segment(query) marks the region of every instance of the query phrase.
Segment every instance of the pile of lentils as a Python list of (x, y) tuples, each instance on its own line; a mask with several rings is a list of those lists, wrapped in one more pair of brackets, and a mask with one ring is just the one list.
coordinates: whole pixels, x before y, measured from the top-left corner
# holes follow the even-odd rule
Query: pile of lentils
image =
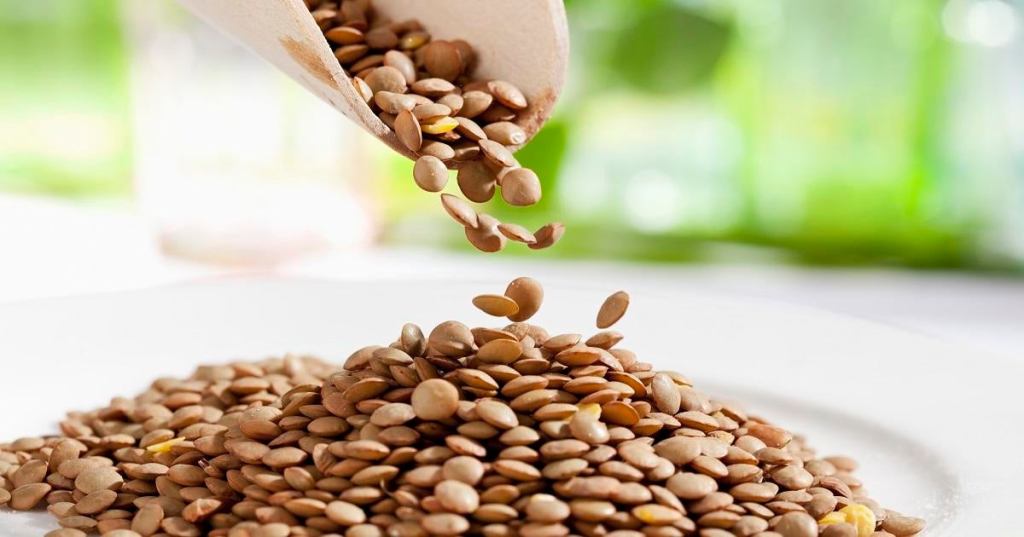
[(19, 439), (0, 446), (0, 504), (26, 511), (44, 503), (62, 527), (47, 537), (81, 537), (93, 531), (109, 537), (412, 537), (470, 535), (490, 537), (733, 537), (886, 537), (916, 535), (924, 529), (924, 521), (888, 510), (866, 496), (850, 457), (817, 457), (801, 438), (776, 425), (698, 392), (683, 374), (656, 371), (619, 344), (624, 335), (609, 328), (627, 311), (629, 295), (615, 292), (600, 306), (594, 335), (554, 334), (526, 321), (540, 308), (544, 289), (532, 278), (517, 278), (500, 294), (483, 294), (472, 300), (481, 311), (512, 321), (501, 328), (471, 327), (457, 321), (444, 321), (426, 334), (415, 324), (405, 324), (395, 343), (359, 349), (339, 368), (305, 356), (201, 367), (188, 379), (160, 378), (136, 398), (115, 398), (106, 408), (68, 415), (57, 437)]
[[(474, 79), (472, 75), (477, 55), (465, 40), (434, 40), (417, 20), (390, 21), (376, 15), (369, 0), (306, 0), (306, 4), (361, 98), (396, 135), (402, 144), (418, 157), (412, 173), (417, 186), (430, 193), (442, 192), (449, 180), (448, 167), (457, 167), (457, 185), (466, 199), (479, 204), (491, 200), (499, 187), (502, 199), (512, 206), (531, 206), (541, 199), (541, 184), (536, 173), (520, 165), (511, 152), (526, 142), (526, 133), (516, 122), (531, 106), (522, 91), (508, 81)], [(502, 223), (490, 215), (476, 212), (465, 200), (445, 193), (441, 198), (443, 207), (464, 229), (470, 244), (484, 252), (500, 252), (509, 240), (524, 243), (534, 250), (550, 247), (560, 239), (565, 229), (561, 223), (550, 223), (533, 232), (515, 223)]]

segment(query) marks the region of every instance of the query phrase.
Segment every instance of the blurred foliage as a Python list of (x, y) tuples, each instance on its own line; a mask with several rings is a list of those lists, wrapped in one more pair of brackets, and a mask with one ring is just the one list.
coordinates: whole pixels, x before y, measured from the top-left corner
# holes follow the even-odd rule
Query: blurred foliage
[(633, 16), (610, 36), (612, 47), (602, 65), (614, 66), (610, 83), (616, 83), (637, 91), (667, 94), (676, 94), (693, 89), (706, 82), (719, 62), (731, 37), (732, 28), (729, 24), (681, 7), (676, 4), (653, 0), (634, 2)]
[[(569, 229), (560, 247), (541, 253), (514, 246), (501, 255), (608, 257), (666, 261), (698, 261), (716, 256), (724, 244), (746, 244), (755, 257), (768, 250), (777, 258), (820, 264), (888, 264), (919, 267), (1020, 268), (1022, 257), (992, 255), (991, 236), (1014, 235), (1011, 203), (993, 211), (992, 203), (1021, 190), (1021, 150), (1000, 139), (999, 129), (980, 120), (1003, 121), (1003, 99), (1023, 100), (1022, 93), (999, 86), (1013, 75), (984, 54), (950, 39), (940, 17), (949, 0), (758, 0), (566, 0), (572, 35), (571, 80), (554, 117), (517, 157), (541, 176), (545, 196), (535, 208), (511, 208), (496, 199), (481, 209), (534, 229), (552, 220), (564, 221)], [(76, 196), (127, 192), (130, 176), (128, 71), (115, 0), (0, 0), (0, 67), (8, 84), (0, 85), (0, 110), (7, 126), (0, 126), (0, 187)], [(386, 220), (385, 240), (468, 248), (460, 233), (437, 209), (437, 196), (423, 196), (408, 179), (411, 164), (382, 150), (375, 157), (381, 179), (366, 187)], [(94, 135), (60, 137), (65, 124)]]
[[(625, 194), (604, 199), (600, 209), (574, 219), (556, 255), (617, 256), (663, 261), (692, 261), (714, 256), (723, 241), (776, 249), (801, 262), (840, 265), (887, 264), (920, 267), (998, 267), (978, 257), (978, 243), (986, 227), (986, 206), (965, 209), (954, 185), (977, 179), (954, 175), (948, 150), (955, 85), (954, 46), (943, 34), (939, 16), (945, 1), (915, 0), (897, 4), (881, 0), (824, 3), (807, 0), (708, 3), (692, 1), (644, 0), (628, 3), (594, 0), (568, 2), (573, 29), (577, 87), (567, 98), (600, 103), (589, 107), (574, 103), (561, 109), (569, 131), (569, 161), (562, 169), (615, 170), (626, 175), (594, 179), (592, 187)], [(636, 186), (630, 167), (673, 178), (683, 197), (702, 194), (707, 179), (737, 193), (731, 226), (708, 225), (680, 216), (680, 224), (655, 231), (634, 227), (631, 212), (644, 211), (624, 201)], [(663, 135), (660, 144), (678, 148), (674, 161), (692, 158), (690, 151), (716, 151), (726, 165), (717, 170), (683, 170), (677, 163), (653, 158), (645, 145), (652, 138), (628, 129), (638, 123)], [(668, 98), (697, 113), (666, 122), (644, 107), (615, 105), (615, 93), (649, 94), (652, 104)], [(593, 144), (595, 127), (635, 154), (618, 157)], [(543, 211), (552, 218), (579, 205), (572, 194), (589, 181), (559, 191), (559, 211)], [(700, 141), (694, 116), (727, 125)], [(595, 123), (594, 111), (614, 117)], [(688, 173), (711, 174), (697, 182)], [(827, 22), (843, 19), (841, 28)]]
[(116, 0), (0, 0), (0, 72), (4, 83), (0, 89), (0, 189), (73, 196), (121, 195), (128, 192), (130, 185), (130, 156), (128, 64)]

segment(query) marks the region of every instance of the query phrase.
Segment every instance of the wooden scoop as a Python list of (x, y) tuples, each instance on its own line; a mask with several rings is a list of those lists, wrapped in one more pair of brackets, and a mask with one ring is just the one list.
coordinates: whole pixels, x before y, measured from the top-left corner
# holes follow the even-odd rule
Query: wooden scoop
[[(478, 58), (474, 78), (507, 80), (520, 88), (530, 102), (530, 108), (520, 114), (518, 122), (530, 139), (548, 118), (564, 84), (568, 58), (568, 29), (562, 0), (374, 0), (373, 5), (378, 14), (394, 21), (418, 19), (435, 39), (464, 39), (473, 46)], [(416, 158), (361, 99), (302, 0), (178, 0), (187, 8), (210, 24), (235, 38), (398, 152), (410, 158)]]

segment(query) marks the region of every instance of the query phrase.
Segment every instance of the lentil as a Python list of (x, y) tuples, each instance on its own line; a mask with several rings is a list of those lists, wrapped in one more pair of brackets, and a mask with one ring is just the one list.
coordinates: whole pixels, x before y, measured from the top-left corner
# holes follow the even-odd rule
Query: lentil
[(515, 315), (519, 310), (519, 305), (512, 299), (504, 295), (484, 294), (473, 298), (473, 304), (479, 309), (489, 315), (500, 317), (507, 317)]
[(530, 206), (541, 200), (541, 186), (539, 178), (533, 171), (526, 168), (515, 168), (501, 176), (501, 196), (509, 204), (515, 206)]
[(613, 325), (624, 315), (629, 304), (629, 295), (623, 291), (619, 291), (606, 298), (599, 311), (597, 317), (597, 327), (600, 329), (606, 329)]
[(564, 233), (564, 225), (558, 222), (554, 222), (543, 226), (537, 230), (534, 234), (536, 241), (528, 246), (531, 249), (542, 249), (550, 247), (559, 241)]
[(417, 160), (414, 166), (414, 178), (417, 185), (424, 190), (428, 192), (439, 192), (443, 190), (448, 180), (448, 171), (443, 162), (434, 156), (424, 155)]
[(458, 407), (459, 394), (457, 389), (450, 382), (440, 379), (428, 379), (418, 385), (412, 395), (412, 407), (417, 417), (424, 420), (441, 420), (449, 418), (454, 414)]
[[(306, 3), (329, 44), (336, 46), (335, 57), (352, 80), (355, 91), (395, 134), (401, 144), (418, 158), (412, 175), (417, 185), (429, 192), (439, 192), (444, 185), (437, 167), (459, 166), (458, 184), (467, 199), (479, 203), (491, 200), (498, 182), (495, 171), (502, 174), (502, 197), (510, 204), (519, 206), (532, 205), (541, 199), (541, 185), (535, 173), (519, 166), (511, 152), (526, 142), (527, 134), (518, 123), (527, 124), (530, 103), (521, 90), (509, 81), (473, 79), (476, 53), (465, 40), (436, 40), (416, 21), (392, 22), (376, 14), (369, 0), (311, 0)], [(504, 249), (506, 241), (480, 237), (480, 232), (467, 233), (467, 238), (472, 245), (486, 253)], [(535, 249), (550, 247), (558, 240), (549, 231), (543, 241), (513, 239)], [(422, 162), (425, 156), (433, 157), (428, 170)], [(494, 172), (484, 165), (485, 161), (495, 168)]]
[[(818, 459), (799, 436), (696, 392), (685, 376), (655, 370), (618, 346), (623, 335), (606, 331), (581, 343), (580, 334), (554, 335), (526, 322), (540, 307), (544, 290), (534, 279), (518, 278), (500, 295), (478, 295), (473, 303), (492, 315), (509, 317), (513, 323), (499, 328), (471, 328), (454, 320), (441, 323), (426, 336), (416, 325), (405, 324), (393, 345), (364, 347), (351, 355), (342, 369), (307, 357), (200, 367), (189, 379), (160, 379), (135, 399), (120, 398), (94, 412), (70, 414), (61, 425), (64, 437), (22, 439), (0, 446), (0, 502), (16, 510), (32, 509), (44, 501), (64, 529), (48, 534), (57, 537), (80, 536), (85, 529), (116, 537), (197, 537), (201, 535), (269, 537), (331, 534), (361, 537), (479, 534), (491, 537), (593, 535), (659, 537), (750, 535), (793, 537), (908, 536), (923, 532), (925, 521), (885, 510), (867, 497), (847, 458)], [(599, 325), (621, 318), (629, 298), (607, 300)]]

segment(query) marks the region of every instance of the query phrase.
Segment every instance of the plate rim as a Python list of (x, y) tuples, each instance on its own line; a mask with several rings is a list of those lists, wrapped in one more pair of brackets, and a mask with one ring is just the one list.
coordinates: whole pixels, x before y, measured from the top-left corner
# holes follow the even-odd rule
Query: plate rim
[[(260, 286), (293, 287), (308, 290), (308, 286), (325, 286), (351, 290), (367, 284), (380, 285), (406, 285), (446, 283), (460, 288), (475, 287), (479, 289), (492, 288), (501, 279), (491, 276), (470, 277), (453, 282), (450, 278), (434, 274), (419, 278), (396, 277), (390, 278), (349, 278), (342, 280), (309, 276), (285, 277), (257, 274), (240, 275), (216, 275), (133, 289), (0, 302), (0, 318), (20, 308), (58, 307), (69, 302), (107, 301), (172, 292), (181, 289), (219, 288), (225, 286)], [(829, 323), (854, 324), (869, 331), (883, 331), (889, 336), (944, 349), (936, 358), (942, 360), (954, 360), (956, 356), (965, 357), (973, 356), (990, 367), (1024, 370), (1022, 365), (1005, 356), (975, 349), (968, 349), (957, 343), (946, 341), (932, 334), (810, 305), (789, 302), (772, 298), (714, 291), (700, 291), (692, 289), (672, 289), (664, 295), (694, 297), (714, 302), (725, 302), (737, 307), (748, 307), (752, 305), (761, 310), (783, 309), (799, 315), (816, 317)], [(571, 281), (552, 276), (544, 283), (546, 289), (565, 289), (602, 297), (610, 291), (592, 282)], [(964, 513), (959, 513), (939, 529), (943, 534), (960, 528)], [(641, 284), (638, 290), (629, 292), (636, 298), (652, 297), (663, 301), (665, 296), (653, 296)], [(977, 492), (966, 482), (963, 493), (967, 496)], [(1024, 477), (1024, 465), (1019, 472)], [(963, 365), (951, 362), (954, 367)]]

